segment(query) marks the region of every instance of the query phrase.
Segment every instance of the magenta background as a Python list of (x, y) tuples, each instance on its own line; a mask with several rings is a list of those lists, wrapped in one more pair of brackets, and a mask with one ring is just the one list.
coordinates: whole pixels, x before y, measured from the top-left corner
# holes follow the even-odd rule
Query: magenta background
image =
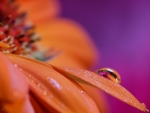
[[(61, 0), (62, 10), (62, 17), (68, 17), (72, 19), (77, 21), (85, 27), (92, 37), (99, 50), (101, 54), (101, 61), (97, 67), (110, 67), (115, 69), (121, 74), (122, 80), (122, 85), (125, 87), (141, 101), (145, 103), (150, 110), (150, 96), (149, 98), (150, 92), (150, 0), (91, 0)], [(142, 113), (142, 112), (125, 104), (114, 98), (108, 95), (109, 104), (110, 104), (111, 113)]]

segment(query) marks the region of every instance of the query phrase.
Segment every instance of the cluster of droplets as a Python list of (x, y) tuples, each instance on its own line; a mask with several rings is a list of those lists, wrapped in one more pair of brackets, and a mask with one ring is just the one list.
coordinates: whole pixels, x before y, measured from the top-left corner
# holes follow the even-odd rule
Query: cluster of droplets
[[(25, 71), (16, 64), (14, 64), (14, 67), (20, 69), (20, 71), (24, 72), (24, 73), (26, 76), (27, 82), (31, 85), (33, 86), (31, 87), (35, 87), (38, 89), (36, 91), (43, 95), (44, 96), (48, 96), (48, 91), (43, 84), (42, 85), (40, 81), (39, 81), (30, 74), (25, 72)], [(18, 93), (15, 89), (13, 92), (13, 96), (19, 95), (18, 94)], [(51, 95), (48, 97), (52, 98), (52, 95)], [(48, 79), (48, 78), (47, 77), (47, 79)]]
[(38, 41), (39, 39), (39, 38), (34, 32), (34, 28), (32, 25), (28, 25), (26, 22), (26, 13), (22, 13), (18, 12), (18, 8), (16, 4), (15, 5), (14, 0), (0, 0), (0, 51), (4, 53), (9, 53), (21, 55), (29, 55), (34, 52), (37, 51), (37, 47), (34, 42)]

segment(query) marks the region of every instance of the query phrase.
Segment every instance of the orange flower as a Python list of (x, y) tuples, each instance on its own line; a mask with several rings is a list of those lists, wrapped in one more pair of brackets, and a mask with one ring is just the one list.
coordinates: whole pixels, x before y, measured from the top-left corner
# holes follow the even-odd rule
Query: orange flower
[[(29, 14), (29, 19), (31, 19), (37, 27), (37, 32), (42, 36), (43, 40), (42, 42), (46, 49), (53, 45), (57, 50), (61, 50), (62, 53), (52, 60), (47, 63), (42, 62), (28, 58), (22, 56), (10, 54), (0, 54), (0, 70), (1, 68), (0, 75), (1, 76), (0, 83), (0, 111), (3, 113), (34, 113), (32, 112), (41, 113), (49, 112), (56, 113), (60, 112), (63, 113), (73, 113), (71, 112), (80, 113), (99, 113), (102, 109), (102, 112), (106, 112), (102, 104), (106, 101), (97, 102), (97, 105), (89, 95), (89, 93), (94, 94), (90, 92), (92, 90), (95, 94), (94, 95), (98, 96), (96, 91), (93, 87), (100, 89), (130, 105), (135, 107), (143, 111), (148, 111), (144, 105), (140, 103), (137, 99), (125, 89), (123, 87), (116, 83), (98, 75), (97, 74), (80, 68), (88, 68), (92, 63), (95, 58), (95, 49), (94, 47), (88, 38), (89, 37), (82, 27), (74, 22), (66, 19), (62, 19), (57, 17), (58, 13), (58, 1), (54, 0), (38, 0), (34, 1), (28, 0), (19, 0), (17, 4), (21, 4), (21, 10), (26, 10)], [(17, 40), (19, 29), (11, 26), (8, 31), (4, 20), (0, 29), (1, 32), (0, 37), (2, 41), (0, 44), (1, 51), (10, 50), (6, 52), (8, 52), (18, 54), (22, 53), (26, 54), (29, 52), (26, 50), (30, 49), (29, 53), (33, 51), (34, 53), (34, 45), (25, 45), (28, 49), (24, 48), (21, 35), (21, 39)], [(12, 38), (8, 38), (8, 34), (15, 37), (14, 39), (16, 40), (15, 47), (10, 43)], [(25, 35), (23, 39), (27, 42), (31, 43), (32, 41), (30, 35)], [(13, 13), (13, 17), (17, 17), (18, 13)], [(24, 26), (24, 23), (19, 24), (19, 28)], [(63, 67), (59, 66), (70, 66), (75, 68)], [(82, 84), (83, 85), (79, 85), (76, 80)], [(6, 32), (6, 36), (2, 35)], [(8, 1), (6, 0), (2, 0), (3, 2)], [(17, 47), (20, 49), (13, 49)], [(52, 5), (51, 9), (48, 8)], [(4, 13), (10, 13), (7, 11)], [(25, 33), (29, 33), (23, 30)], [(97, 106), (99, 104), (99, 110)], [(85, 86), (87, 88), (84, 90)], [(31, 49), (29, 47), (33, 48)]]

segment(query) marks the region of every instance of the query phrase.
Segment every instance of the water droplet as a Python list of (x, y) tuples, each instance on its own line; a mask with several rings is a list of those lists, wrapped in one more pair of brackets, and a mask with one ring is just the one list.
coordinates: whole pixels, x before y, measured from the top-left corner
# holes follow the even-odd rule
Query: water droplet
[(102, 68), (95, 71), (95, 72), (100, 75), (110, 80), (111, 80), (116, 83), (120, 84), (121, 82), (121, 78), (117, 71), (113, 70), (115, 69), (107, 68)]
[(52, 86), (57, 88), (57, 89), (61, 90), (62, 87), (61, 86), (58, 82), (58, 81), (52, 78), (48, 77), (47, 78), (47, 79)]
[(28, 77), (30, 78), (31, 76), (29, 73)]
[(47, 95), (47, 91), (45, 89), (42, 94), (46, 96)]
[(80, 93), (85, 93), (85, 92), (81, 90)]
[(38, 82), (37, 87), (40, 87), (42, 85), (39, 83)]
[(145, 112), (149, 112), (150, 111), (146, 108), (146, 104), (145, 103), (141, 103), (145, 108)]
[(16, 64), (13, 65), (16, 67), (18, 67), (18, 65)]
[(148, 112), (150, 111), (146, 108), (145, 111)]
[(141, 103), (142, 105), (146, 107), (145, 103)]

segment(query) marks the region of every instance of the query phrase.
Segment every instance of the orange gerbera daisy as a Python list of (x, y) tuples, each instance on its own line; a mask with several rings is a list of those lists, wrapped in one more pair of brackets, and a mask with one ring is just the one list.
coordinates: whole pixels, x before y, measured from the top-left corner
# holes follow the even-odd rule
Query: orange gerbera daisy
[[(94, 87), (100, 89), (130, 105), (135, 107), (143, 111), (148, 111), (145, 105), (140, 103), (137, 99), (124, 88), (118, 84), (120, 78), (117, 73), (117, 72), (104, 69), (96, 71), (98, 74), (85, 70), (84, 69), (89, 67), (95, 58), (95, 51), (94, 47), (91, 43), (86, 37), (89, 37), (81, 27), (75, 23), (71, 21), (65, 19), (61, 19), (56, 17), (59, 11), (57, 5), (58, 7), (57, 0), (18, 0), (18, 5), (19, 3), (21, 7), (20, 11), (25, 10), (29, 13), (28, 22), (30, 18), (37, 27), (36, 31), (42, 36), (43, 40), (41, 42), (45, 47), (48, 51), (44, 52), (41, 52), (34, 42), (40, 39), (33, 31), (34, 27), (26, 22), (25, 13), (19, 13), (16, 6), (12, 0), (0, 0), (0, 51), (3, 53), (0, 53), (0, 112), (3, 113), (49, 113), (49, 112), (56, 113), (74, 113), (99, 113), (100, 111), (105, 112), (105, 109), (102, 109), (101, 104), (105, 102), (103, 101), (95, 103), (89, 95), (89, 88), (90, 87)], [(49, 63), (46, 63), (32, 59), (36, 58), (40, 60), (44, 60), (49, 59), (55, 56), (55, 55), (59, 55), (54, 59), (49, 61)], [(59, 52), (51, 51), (54, 49), (48, 49), (46, 48), (52, 48), (53, 45), (56, 49), (61, 51)], [(106, 75), (110, 80), (104, 77), (97, 75), (100, 73)], [(59, 66), (70, 66), (75, 68), (63, 67)], [(84, 89), (86, 84), (89, 86), (88, 88)], [(84, 85), (79, 85), (76, 81)], [(24, 56), (32, 57), (32, 58), (28, 58)], [(96, 90), (93, 92), (97, 94)], [(79, 45), (74, 45), (77, 43)], [(48, 7), (51, 6), (51, 9)], [(68, 32), (66, 35), (66, 31)], [(98, 109), (97, 104), (99, 107)]]

